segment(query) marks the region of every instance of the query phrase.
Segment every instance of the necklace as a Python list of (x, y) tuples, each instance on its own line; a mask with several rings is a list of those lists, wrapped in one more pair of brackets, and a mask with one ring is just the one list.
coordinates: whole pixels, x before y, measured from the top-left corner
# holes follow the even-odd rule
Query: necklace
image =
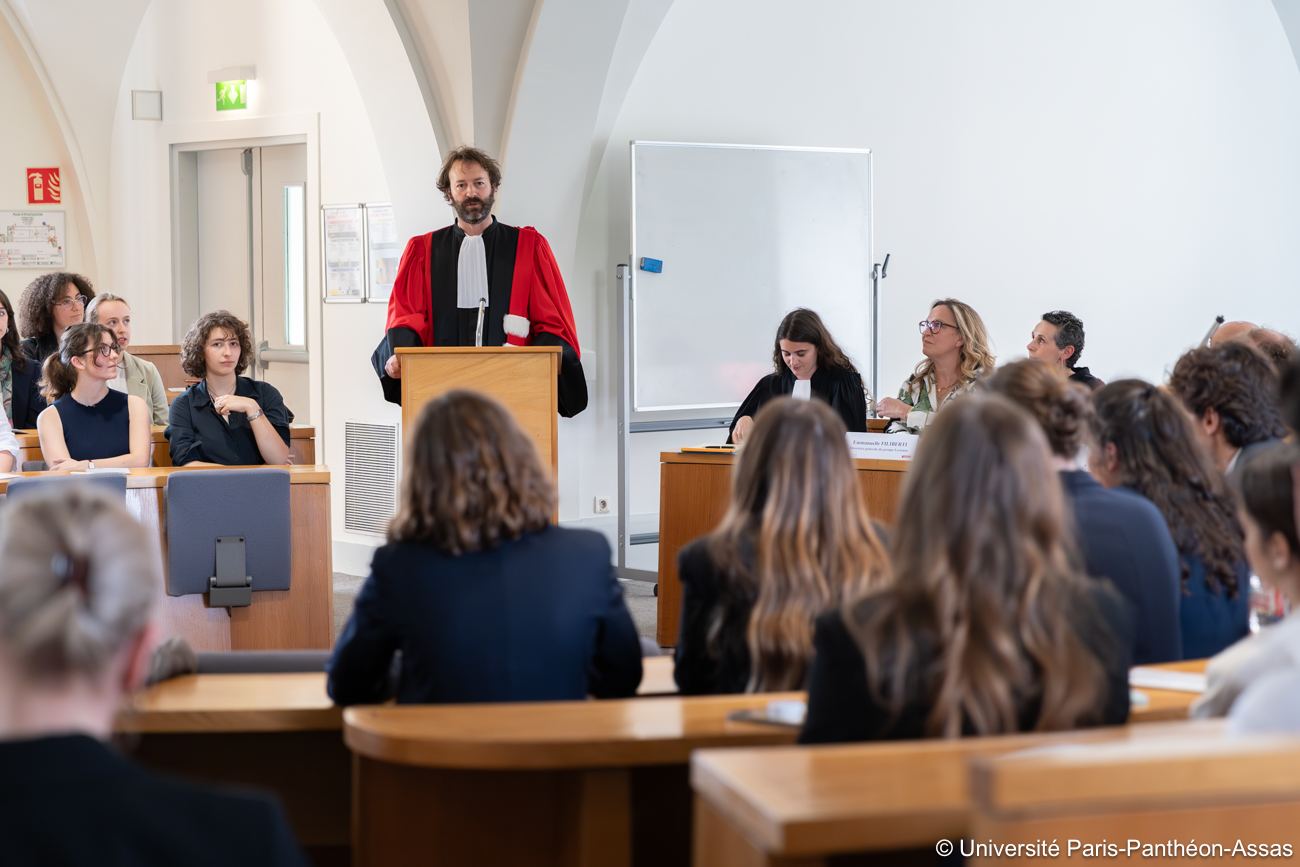
[(237, 387), (237, 379), (236, 382), (236, 386), (229, 391), (223, 394), (215, 394), (210, 382), (205, 379), (205, 384), (208, 389), (210, 397), (215, 400), (217, 398), (228, 396), (235, 393)]

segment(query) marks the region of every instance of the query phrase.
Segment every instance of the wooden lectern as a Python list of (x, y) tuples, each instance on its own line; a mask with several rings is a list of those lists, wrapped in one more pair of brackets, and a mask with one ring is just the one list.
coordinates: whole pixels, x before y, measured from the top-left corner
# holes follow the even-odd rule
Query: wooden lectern
[(397, 348), (396, 353), (402, 366), (402, 418), (404, 431), (413, 431), (420, 409), (430, 400), (456, 388), (474, 390), (495, 398), (510, 410), (523, 430), (534, 439), (544, 462), (549, 462), (554, 478), (558, 480), (558, 415), (557, 386), (562, 350), (559, 346), (505, 347), (459, 347)]

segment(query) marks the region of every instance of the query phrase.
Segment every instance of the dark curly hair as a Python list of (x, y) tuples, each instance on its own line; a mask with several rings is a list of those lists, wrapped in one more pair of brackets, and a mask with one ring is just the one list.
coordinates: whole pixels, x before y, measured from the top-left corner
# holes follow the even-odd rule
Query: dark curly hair
[(1245, 341), (1232, 340), (1210, 347), (1198, 347), (1187, 352), (1176, 362), (1168, 386), (1198, 420), (1211, 407), (1218, 413), (1226, 441), (1236, 449), (1258, 442), (1287, 436), (1277, 405), (1277, 378), (1268, 357)]
[(181, 362), (184, 372), (198, 379), (206, 377), (205, 346), (210, 334), (214, 329), (221, 328), (236, 336), (240, 345), (241, 355), (235, 370), (236, 375), (242, 374), (252, 360), (253, 352), (250, 333), (247, 324), (233, 314), (225, 310), (219, 310), (201, 316), (190, 328), (184, 337), (181, 349)]
[(1173, 395), (1143, 380), (1129, 379), (1110, 383), (1094, 393), (1093, 431), (1101, 448), (1114, 444), (1118, 456), (1120, 481), (1153, 502), (1164, 516), (1181, 558), (1184, 594), (1190, 569), (1188, 557), (1197, 557), (1204, 565), (1207, 585), (1212, 591), (1223, 585), (1230, 599), (1246, 589), (1237, 587), (1236, 569), (1245, 559), (1242, 532), (1237, 520), (1235, 505), (1206, 449), (1197, 440), (1192, 421)]
[(1086, 388), (1069, 381), (1064, 373), (1037, 360), (1027, 358), (1004, 365), (985, 384), (987, 390), (1002, 394), (1029, 412), (1039, 424), (1046, 435), (1053, 454), (1068, 459), (1076, 458), (1084, 445), (1094, 411)]
[(41, 337), (53, 332), (53, 308), (59, 294), (68, 283), (73, 283), (88, 305), (95, 295), (92, 285), (84, 276), (68, 272), (53, 272), (39, 276), (27, 286), (20, 298), (19, 307), (19, 325), (23, 338)]
[(1058, 328), (1055, 339), (1055, 343), (1058, 349), (1062, 350), (1067, 346), (1074, 346), (1074, 352), (1065, 362), (1066, 367), (1073, 369), (1081, 355), (1084, 348), (1085, 337), (1082, 320), (1068, 311), (1058, 310), (1043, 314), (1042, 320)]
[(444, 160), (435, 185), (444, 195), (449, 203), (451, 199), (451, 186), (449, 174), (451, 169), (457, 162), (464, 161), (476, 163), (488, 172), (489, 180), (494, 192), (499, 186), (502, 179), (502, 172), (499, 163), (482, 149), (470, 146), (463, 146), (450, 151)]
[(9, 350), (13, 370), (20, 372), (25, 370), (28, 359), (20, 346), (19, 331), (14, 308), (4, 291), (0, 291), (0, 303), (6, 312), (8, 323), (8, 330), (0, 341), (0, 345)]

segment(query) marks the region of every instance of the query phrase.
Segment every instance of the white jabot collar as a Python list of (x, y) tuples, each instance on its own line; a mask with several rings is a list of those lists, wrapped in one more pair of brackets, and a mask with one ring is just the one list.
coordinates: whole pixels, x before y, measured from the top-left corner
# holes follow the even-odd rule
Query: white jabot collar
[(489, 296), (485, 247), (482, 235), (471, 235), (465, 234), (459, 252), (457, 278), (457, 308), (477, 308), (481, 299), (486, 300)]

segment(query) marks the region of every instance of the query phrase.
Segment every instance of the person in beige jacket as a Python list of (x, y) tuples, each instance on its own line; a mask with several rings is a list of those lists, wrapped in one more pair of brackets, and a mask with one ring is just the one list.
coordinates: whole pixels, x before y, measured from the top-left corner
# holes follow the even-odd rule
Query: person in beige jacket
[(149, 407), (152, 426), (166, 426), (169, 422), (169, 407), (165, 388), (160, 374), (155, 365), (148, 361), (134, 357), (127, 351), (131, 336), (131, 310), (126, 301), (120, 297), (109, 293), (99, 293), (86, 308), (86, 322), (105, 325), (113, 331), (122, 350), (117, 379), (109, 387), (142, 398)]

